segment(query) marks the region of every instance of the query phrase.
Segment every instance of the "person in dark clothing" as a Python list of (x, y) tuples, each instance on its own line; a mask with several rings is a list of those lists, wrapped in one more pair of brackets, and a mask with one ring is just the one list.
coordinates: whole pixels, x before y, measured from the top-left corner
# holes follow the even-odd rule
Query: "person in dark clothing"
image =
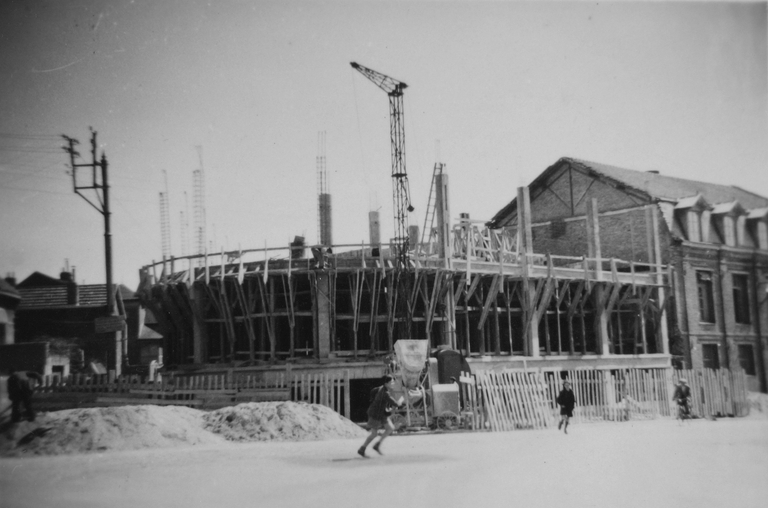
[(364, 443), (358, 450), (358, 454), (364, 457), (367, 446), (377, 437), (379, 429), (385, 429), (379, 441), (372, 447), (377, 453), (382, 454), (380, 447), (385, 438), (389, 436), (395, 429), (390, 417), (390, 413), (394, 407), (399, 407), (402, 403), (402, 396), (399, 400), (395, 400), (390, 393), (395, 384), (394, 379), (390, 376), (384, 376), (384, 383), (371, 391), (371, 402), (367, 411), (368, 418), (368, 424), (370, 432)]
[(32, 398), (34, 387), (32, 383), (32, 378), (42, 383), (42, 378), (38, 373), (31, 371), (12, 371), (7, 382), (7, 386), (9, 398), (12, 404), (12, 422), (20, 422), (22, 415), (22, 405), (24, 409), (24, 415), (31, 421), (35, 421), (35, 414), (32, 405)]
[(558, 425), (558, 430), (562, 429), (567, 435), (567, 429), (569, 422), (569, 418), (573, 416), (573, 412), (576, 402), (574, 394), (568, 381), (563, 382), (563, 388), (558, 395), (556, 401), (561, 407), (560, 413), (561, 415), (561, 419)]
[(687, 384), (687, 379), (681, 378), (675, 388), (673, 398), (678, 405), (681, 417), (688, 417), (690, 414), (690, 403), (691, 393), (690, 388)]

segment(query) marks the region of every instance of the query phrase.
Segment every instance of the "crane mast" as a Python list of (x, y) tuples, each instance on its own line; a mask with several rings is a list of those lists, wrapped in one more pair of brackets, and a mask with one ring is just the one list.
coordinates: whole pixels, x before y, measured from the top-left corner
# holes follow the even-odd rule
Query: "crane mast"
[(403, 92), (407, 85), (390, 77), (351, 61), (351, 66), (362, 74), (381, 89), (386, 92), (389, 98), (390, 120), (391, 158), (395, 228), (395, 236), (394, 240), (399, 265), (403, 268), (409, 267), (409, 260), (408, 213), (414, 210), (410, 200), (409, 184), (406, 170), (404, 124), (403, 119)]

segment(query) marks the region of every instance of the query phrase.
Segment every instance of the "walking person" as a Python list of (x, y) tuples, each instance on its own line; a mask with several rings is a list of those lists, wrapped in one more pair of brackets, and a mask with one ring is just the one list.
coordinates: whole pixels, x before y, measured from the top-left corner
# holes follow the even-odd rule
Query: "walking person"
[(690, 418), (690, 404), (691, 392), (690, 388), (687, 384), (687, 380), (685, 378), (681, 378), (675, 388), (673, 398), (676, 402), (678, 406), (678, 417), (682, 420), (686, 418)]
[(563, 384), (563, 388), (558, 395), (556, 401), (560, 406), (561, 419), (558, 425), (558, 431), (562, 428), (565, 434), (567, 434), (567, 429), (569, 422), (569, 418), (573, 417), (573, 412), (576, 402), (574, 394), (571, 388), (571, 384), (566, 380)]
[(393, 407), (399, 407), (404, 399), (396, 400), (392, 397), (391, 392), (394, 388), (395, 382), (392, 376), (384, 376), (382, 385), (372, 390), (371, 395), (372, 400), (367, 411), (368, 419), (368, 425), (370, 432), (364, 443), (358, 450), (358, 454), (364, 457), (367, 446), (377, 437), (379, 429), (383, 429), (384, 432), (379, 440), (372, 448), (381, 455), (383, 455), (380, 447), (382, 443), (395, 429), (390, 417), (391, 412)]
[(20, 422), (22, 415), (22, 405), (24, 410), (24, 414), (30, 422), (35, 420), (35, 413), (32, 406), (32, 397), (34, 390), (32, 379), (42, 382), (42, 376), (36, 372), (30, 371), (11, 371), (7, 384), (8, 395), (12, 405), (12, 423)]

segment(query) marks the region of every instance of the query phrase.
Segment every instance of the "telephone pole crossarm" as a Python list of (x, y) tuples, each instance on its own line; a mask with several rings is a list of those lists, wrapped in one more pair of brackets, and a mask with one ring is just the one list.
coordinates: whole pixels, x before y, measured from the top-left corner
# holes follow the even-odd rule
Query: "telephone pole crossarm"
[[(97, 132), (91, 129), (92, 163), (76, 163), (76, 158), (81, 156), (74, 147), (79, 144), (79, 140), (62, 135), (67, 143), (62, 149), (70, 155), (70, 164), (73, 181), (73, 190), (104, 217), (105, 233), (104, 231), (105, 245), (106, 283), (107, 308), (109, 313), (113, 314), (115, 303), (112, 280), (112, 255), (109, 196), (108, 173), (108, 163), (105, 155), (102, 151), (101, 159), (97, 162), (97, 146), (96, 142)], [(92, 185), (78, 185), (77, 178), (77, 168), (88, 167), (92, 169)], [(81, 191), (84, 190), (94, 190), (97, 198), (97, 204)], [(100, 173), (101, 183), (99, 183), (97, 168), (101, 169)]]

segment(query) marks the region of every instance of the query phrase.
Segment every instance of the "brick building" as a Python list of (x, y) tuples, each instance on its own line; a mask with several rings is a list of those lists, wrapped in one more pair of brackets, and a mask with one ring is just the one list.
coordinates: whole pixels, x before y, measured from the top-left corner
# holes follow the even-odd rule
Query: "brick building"
[[(666, 176), (654, 171), (637, 171), (563, 157), (535, 179), (529, 187), (534, 251), (563, 256), (582, 256), (588, 249), (587, 205), (595, 199), (599, 218), (599, 256), (627, 261), (632, 271), (641, 272), (657, 260), (671, 268), (672, 292), (663, 304), (669, 312), (670, 349), (677, 363), (698, 368), (742, 368), (747, 373), (751, 389), (766, 391), (766, 368), (768, 358), (768, 199), (737, 187), (713, 184)], [(492, 228), (517, 227), (517, 203), (514, 199), (489, 222)], [(626, 333), (620, 322), (611, 333)], [(659, 239), (657, 247), (653, 240), (656, 233)]]
[(32, 274), (15, 287), (22, 298), (16, 311), (15, 342), (19, 344), (38, 342), (48, 342), (60, 349), (68, 347), (72, 352), (71, 370), (75, 372), (87, 367), (92, 361), (102, 364), (104, 368), (115, 371), (119, 375), (126, 363), (127, 343), (129, 329), (138, 334), (139, 326), (126, 326), (127, 316), (137, 314), (131, 308), (140, 306), (133, 292), (124, 286), (118, 284), (115, 289), (115, 309), (108, 309), (106, 288), (104, 284), (77, 284), (72, 273), (64, 271), (58, 279), (38, 272)]

